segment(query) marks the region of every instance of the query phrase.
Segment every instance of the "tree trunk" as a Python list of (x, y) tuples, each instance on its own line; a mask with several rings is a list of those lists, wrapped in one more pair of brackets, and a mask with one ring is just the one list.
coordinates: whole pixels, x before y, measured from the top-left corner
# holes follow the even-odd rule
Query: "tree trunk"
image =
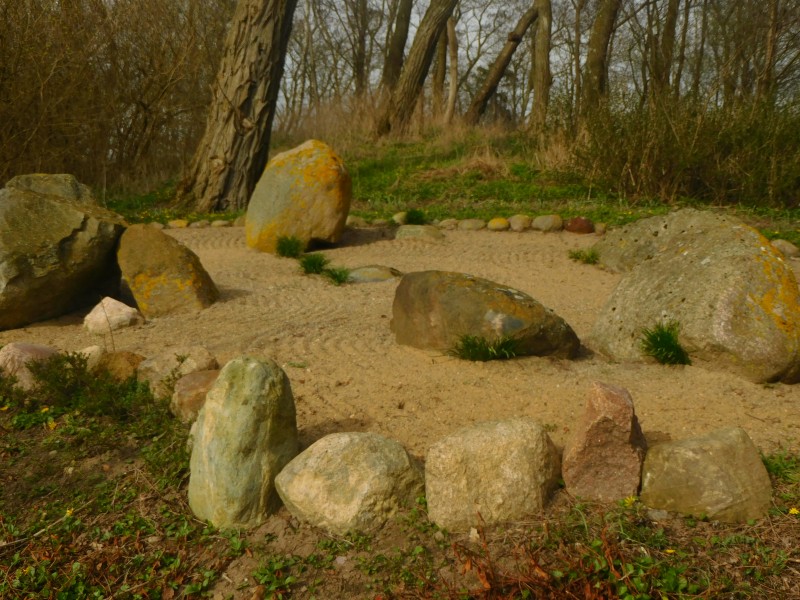
[(240, 210), (246, 207), (255, 186), (267, 163), (270, 136), (296, 0), (239, 0), (226, 40), (222, 59), (215, 84), (206, 129), (188, 171), (180, 185), (178, 197), (190, 200), (198, 212), (215, 212), (230, 209)]
[(385, 93), (391, 93), (398, 81), (403, 65), (405, 48), (408, 36), (413, 5), (413, 0), (399, 0), (399, 4), (396, 19), (387, 44), (388, 48), (384, 64), (381, 82), (381, 87)]
[(582, 107), (581, 113), (585, 114), (596, 108), (606, 93), (608, 67), (607, 63), (609, 46), (622, 0), (601, 0), (592, 28), (588, 42), (587, 55), (585, 67), (585, 74), (582, 85), (583, 90)]
[(378, 135), (385, 135), (392, 131), (403, 133), (407, 128), (419, 95), (426, 79), (436, 47), (436, 43), (456, 5), (458, 0), (432, 0), (421, 22), (391, 98), (386, 102), (378, 121), (376, 131)]
[(779, 23), (779, 0), (770, 0), (770, 11), (769, 24), (765, 43), (764, 60), (764, 64), (758, 79), (756, 95), (759, 100), (771, 99), (774, 91), (776, 53)]
[(551, 0), (536, 0), (535, 6), (538, 10), (538, 15), (534, 45), (533, 68), (533, 82), (534, 98), (530, 124), (534, 130), (541, 131), (546, 122), (552, 78), (550, 66), (550, 57), (552, 26), (552, 11)]
[(436, 51), (432, 85), (432, 114), (434, 118), (439, 116), (444, 105), (444, 86), (447, 73), (447, 65), (448, 47), (447, 32), (445, 29), (440, 36), (437, 45)]
[(356, 98), (361, 99), (365, 96), (367, 89), (367, 47), (368, 25), (368, 11), (367, 0), (355, 0), (352, 4), (348, 4), (349, 8), (353, 12), (350, 16), (353, 42), (353, 72)]
[(511, 60), (516, 49), (521, 42), (529, 28), (538, 16), (538, 9), (535, 4), (521, 17), (515, 28), (508, 36), (506, 43), (489, 70), (483, 84), (473, 99), (464, 117), (465, 123), (469, 125), (475, 125), (484, 113), (489, 101), (494, 94)]
[(651, 68), (651, 84), (652, 98), (660, 97), (669, 87), (670, 75), (673, 59), (676, 30), (677, 21), (680, 7), (679, 0), (669, 0), (661, 34), (661, 38), (659, 41), (657, 32), (651, 29), (651, 45), (652, 49)]
[(445, 113), (443, 120), (444, 124), (452, 123), (457, 99), (458, 81), (458, 50), (456, 34), (456, 18), (450, 17), (447, 22), (447, 35), (449, 59), (449, 89), (447, 103)]

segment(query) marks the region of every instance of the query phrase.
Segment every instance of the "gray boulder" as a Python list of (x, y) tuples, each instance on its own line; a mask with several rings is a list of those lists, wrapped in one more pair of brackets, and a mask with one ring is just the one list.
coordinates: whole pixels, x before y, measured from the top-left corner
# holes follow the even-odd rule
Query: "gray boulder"
[(540, 512), (557, 487), (560, 474), (560, 455), (542, 426), (527, 417), (504, 421), (480, 423), (456, 432), (434, 444), (428, 451), (425, 468), (425, 484), (429, 519), (441, 527), (463, 531), (483, 520), (488, 524), (519, 519)]
[(637, 495), (641, 479), (641, 471), (647, 448), (647, 444), (634, 411), (633, 401), (628, 391), (623, 388), (595, 381), (589, 392), (586, 407), (582, 418), (564, 451), (562, 462), (563, 479), (570, 494), (592, 500), (610, 502)]
[(557, 214), (551, 215), (541, 215), (536, 217), (531, 224), (531, 229), (544, 232), (556, 232), (561, 231), (564, 227), (563, 219)]
[(395, 294), (391, 326), (398, 343), (423, 348), (448, 351), (465, 335), (479, 336), (493, 340), (506, 336), (516, 339), (518, 355), (549, 355), (574, 358), (581, 344), (572, 328), (560, 317), (523, 292), (480, 278), (458, 273), (438, 271), (425, 271), (406, 274), (401, 280)]
[(5, 188), (32, 192), (40, 194), (59, 197), (64, 200), (79, 203), (95, 204), (95, 200), (89, 187), (79, 182), (72, 174), (42, 174), (38, 173), (21, 175), (14, 177), (5, 184)]
[(122, 274), (141, 312), (148, 318), (189, 311), (197, 311), (208, 307), (218, 299), (220, 293), (195, 253), (172, 237), (159, 230), (143, 225), (135, 225), (128, 228), (121, 237), (117, 257)]
[(191, 456), (188, 495), (190, 508), (198, 518), (208, 520), (218, 528), (246, 528), (258, 525), (277, 509), (280, 502), (274, 487), (274, 478), (299, 451), (295, 407), (289, 381), (284, 372), (271, 360), (264, 361), (251, 357), (240, 357), (225, 364), (216, 382), (206, 395), (206, 401), (192, 428), (193, 444)]
[(659, 444), (649, 450), (643, 466), (641, 502), (650, 508), (671, 511), (733, 523), (743, 523), (766, 516), (771, 504), (771, 483), (758, 451), (745, 431), (740, 428), (729, 428), (716, 431), (706, 436)]
[(800, 376), (800, 295), (794, 274), (778, 251), (755, 230), (735, 219), (693, 210), (683, 210), (668, 216), (650, 219), (607, 234), (606, 238), (595, 246), (603, 263), (610, 268), (629, 272), (623, 277), (602, 311), (592, 331), (590, 347), (616, 360), (645, 360), (640, 344), (643, 329), (652, 327), (659, 322), (677, 321), (680, 326), (680, 341), (696, 365), (732, 372), (756, 382), (778, 381), (795, 382)]
[(396, 269), (380, 265), (370, 265), (368, 266), (360, 267), (350, 270), (348, 277), (348, 282), (353, 283), (373, 283), (394, 280), (403, 274)]
[(328, 145), (316, 140), (310, 140), (296, 148), (276, 155), (270, 160), (256, 186), (248, 206), (245, 225), (247, 246), (275, 254), (278, 238), (292, 236), (301, 240), (307, 245), (313, 241), (336, 243), (342, 235), (350, 206), (352, 191), (351, 179), (341, 159)]
[(373, 433), (351, 433), (331, 434), (316, 442), (290, 462), (275, 479), (275, 487), (289, 512), (299, 519), (338, 535), (342, 535), (350, 531), (369, 531), (379, 528), (402, 507), (410, 506), (424, 491), (423, 474), (421, 469), (398, 442)]
[(0, 189), (0, 330), (20, 327), (30, 323), (59, 316), (93, 302), (119, 287), (119, 273), (114, 258), (116, 243), (124, 228), (124, 221), (118, 215), (95, 206), (75, 203), (58, 197), (40, 194), (16, 188)]
[(5, 344), (0, 350), (0, 373), (7, 377), (14, 377), (17, 381), (17, 386), (24, 390), (31, 390), (36, 383), (29, 367), (31, 363), (45, 360), (58, 353), (56, 349), (40, 344), (18, 343)]

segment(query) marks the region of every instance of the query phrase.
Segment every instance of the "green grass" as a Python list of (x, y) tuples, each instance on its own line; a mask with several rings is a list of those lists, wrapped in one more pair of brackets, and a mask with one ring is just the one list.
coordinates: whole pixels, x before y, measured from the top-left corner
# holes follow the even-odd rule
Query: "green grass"
[(322, 274), (325, 277), (335, 285), (338, 286), (342, 285), (348, 282), (350, 274), (350, 270), (344, 267), (330, 267), (323, 269)]
[(421, 210), (415, 208), (411, 208), (406, 211), (406, 224), (413, 225), (423, 225), (427, 223), (427, 219), (425, 213)]
[(595, 248), (590, 248), (586, 249), (582, 249), (570, 250), (568, 254), (569, 258), (575, 261), (585, 264), (593, 265), (598, 263), (600, 258), (599, 253)]
[(276, 245), (276, 251), (277, 255), (286, 258), (299, 258), (305, 250), (305, 242), (294, 236), (279, 236)]
[(304, 274), (321, 274), (330, 262), (322, 253), (310, 253), (304, 255), (299, 258), (300, 267)]
[(653, 358), (661, 364), (674, 365), (690, 365), (691, 361), (689, 355), (679, 342), (680, 325), (675, 321), (660, 322), (651, 328), (645, 328), (642, 332), (640, 345), (644, 354)]
[(481, 336), (463, 335), (459, 339), (449, 352), (450, 355), (465, 360), (486, 362), (487, 361), (509, 359), (517, 356), (517, 341), (513, 338), (504, 336), (495, 340), (490, 341)]

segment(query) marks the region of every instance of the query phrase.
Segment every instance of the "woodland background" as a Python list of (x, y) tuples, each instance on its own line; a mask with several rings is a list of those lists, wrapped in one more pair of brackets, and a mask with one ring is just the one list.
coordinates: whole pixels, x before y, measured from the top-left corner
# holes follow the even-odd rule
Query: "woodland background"
[[(389, 136), (395, 141), (489, 127), (520, 133), (529, 139), (526, 159), (539, 169), (576, 173), (590, 182), (629, 199), (646, 198), (670, 202), (683, 197), (719, 204), (743, 204), (795, 208), (800, 200), (800, 102), (800, 0), (460, 0), (439, 39), (433, 62), (407, 128), (387, 132), (379, 126), (381, 102), (401, 66), (429, 2), (404, 0), (298, 0), (273, 127), (272, 146), (287, 147), (310, 137), (324, 139), (346, 155), (350, 145)], [(236, 7), (234, 0), (1, 0), (0, 19), (0, 181), (25, 172), (68, 172), (94, 187), (102, 199), (121, 190), (142, 191), (179, 177), (189, 164), (204, 129), (227, 28)], [(498, 56), (511, 45), (513, 54), (500, 82), (479, 115), (473, 110)]]

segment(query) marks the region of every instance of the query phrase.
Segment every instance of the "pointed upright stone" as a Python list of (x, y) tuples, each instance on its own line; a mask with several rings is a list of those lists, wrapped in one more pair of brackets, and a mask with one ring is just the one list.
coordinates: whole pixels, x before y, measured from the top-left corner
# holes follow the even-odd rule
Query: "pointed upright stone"
[(223, 367), (216, 382), (206, 395), (206, 400), (192, 429), (193, 443), (188, 494), (190, 507), (197, 517), (208, 520), (218, 528), (245, 528), (258, 525), (279, 506), (280, 501), (274, 486), (274, 478), (299, 451), (294, 400), (287, 375), (273, 361), (244, 356), (233, 360)]

